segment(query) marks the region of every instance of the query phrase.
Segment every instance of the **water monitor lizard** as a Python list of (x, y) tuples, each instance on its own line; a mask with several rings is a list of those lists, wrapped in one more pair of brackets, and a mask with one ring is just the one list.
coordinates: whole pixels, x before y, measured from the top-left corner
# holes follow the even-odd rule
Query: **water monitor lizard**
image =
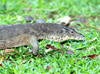
[(83, 40), (85, 37), (81, 34), (77, 32), (73, 29), (65, 26), (63, 25), (52, 23), (36, 23), (32, 24), (30, 23), (26, 23), (28, 24), (24, 24), (8, 25), (0, 25), (0, 49), (2, 49), (14, 47), (22, 46), (30, 44), (34, 55), (37, 55), (38, 53), (38, 42), (37, 40), (41, 39), (45, 39), (53, 41), (58, 41), (56, 42), (68, 40), (70, 39)]

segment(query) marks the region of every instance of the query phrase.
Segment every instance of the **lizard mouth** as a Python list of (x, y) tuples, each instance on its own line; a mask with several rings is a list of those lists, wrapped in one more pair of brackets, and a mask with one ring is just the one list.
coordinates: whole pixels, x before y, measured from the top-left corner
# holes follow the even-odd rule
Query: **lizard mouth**
[(75, 38), (75, 40), (84, 40), (85, 38), (86, 37), (81, 37), (79, 38)]

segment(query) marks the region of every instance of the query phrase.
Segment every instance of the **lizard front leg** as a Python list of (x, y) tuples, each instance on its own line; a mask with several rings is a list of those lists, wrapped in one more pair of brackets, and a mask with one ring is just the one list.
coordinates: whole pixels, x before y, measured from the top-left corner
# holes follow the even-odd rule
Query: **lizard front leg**
[(30, 43), (33, 54), (33, 55), (37, 55), (38, 53), (39, 48), (37, 38), (36, 36), (31, 36), (30, 39)]

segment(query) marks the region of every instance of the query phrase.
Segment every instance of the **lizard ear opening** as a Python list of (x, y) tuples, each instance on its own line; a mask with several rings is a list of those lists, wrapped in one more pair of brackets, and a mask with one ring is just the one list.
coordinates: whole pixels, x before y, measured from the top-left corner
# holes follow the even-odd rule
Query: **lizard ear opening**
[(61, 30), (61, 33), (63, 33), (63, 30)]
[(65, 29), (63, 29), (62, 28), (61, 33), (64, 33), (65, 31)]

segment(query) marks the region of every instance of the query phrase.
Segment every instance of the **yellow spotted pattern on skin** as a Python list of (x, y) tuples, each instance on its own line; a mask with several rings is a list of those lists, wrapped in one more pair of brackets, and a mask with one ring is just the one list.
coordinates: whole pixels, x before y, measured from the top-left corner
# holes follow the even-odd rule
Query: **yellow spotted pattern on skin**
[(74, 39), (74, 37), (71, 37), (67, 36), (60, 38), (62, 37), (56, 36), (49, 36), (44, 39), (46, 39), (52, 41), (60, 42), (71, 39)]

